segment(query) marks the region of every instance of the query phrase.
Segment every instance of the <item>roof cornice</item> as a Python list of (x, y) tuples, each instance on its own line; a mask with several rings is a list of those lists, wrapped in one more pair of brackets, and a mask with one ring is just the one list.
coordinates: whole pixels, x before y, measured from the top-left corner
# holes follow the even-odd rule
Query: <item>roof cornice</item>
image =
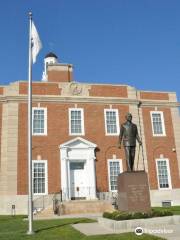
[[(164, 100), (145, 100), (139, 99), (141, 100), (135, 99), (122, 98), (110, 97), (96, 97), (68, 96), (43, 95), (33, 95), (33, 102), (44, 102), (55, 103), (53, 102), (60, 103), (88, 103), (107, 104), (129, 104), (138, 105), (140, 101), (141, 103), (141, 107), (145, 107), (149, 106), (149, 107), (153, 106), (172, 107), (180, 107), (180, 102), (175, 102)], [(19, 95), (17, 96), (0, 96), (0, 102), (27, 102), (27, 95)]]

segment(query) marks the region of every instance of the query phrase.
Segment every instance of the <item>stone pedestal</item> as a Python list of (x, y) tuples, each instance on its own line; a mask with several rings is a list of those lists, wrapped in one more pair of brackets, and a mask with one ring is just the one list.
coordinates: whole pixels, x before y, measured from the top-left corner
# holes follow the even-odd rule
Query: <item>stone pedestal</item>
[(118, 210), (132, 212), (146, 212), (150, 211), (150, 199), (149, 186), (148, 182), (147, 173), (144, 171), (135, 171), (133, 172), (124, 172), (120, 174), (119, 174), (117, 182), (118, 184)]

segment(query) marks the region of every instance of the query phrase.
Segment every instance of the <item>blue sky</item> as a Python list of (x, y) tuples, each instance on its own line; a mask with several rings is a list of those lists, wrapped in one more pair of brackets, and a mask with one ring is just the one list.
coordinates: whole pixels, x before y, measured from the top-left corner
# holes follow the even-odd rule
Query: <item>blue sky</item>
[(60, 62), (67, 63), (72, 63), (74, 66), (74, 79), (79, 82), (126, 84), (136, 87), (138, 89), (160, 91), (176, 91), (180, 100), (180, 1), (176, 0), (84, 0), (53, 0), (49, 1), (41, 0), (15, 0), (1, 1), (1, 13), (0, 30), (1, 28), (0, 49), (1, 55), (0, 60), (1, 72), (0, 77), (0, 81), (2, 85), (19, 80), (26, 80), (28, 75), (28, 13), (31, 9), (33, 13), (33, 18), (43, 44), (43, 48), (38, 57), (37, 62), (33, 67), (33, 80), (41, 80), (43, 68), (43, 58), (50, 50), (58, 55)]

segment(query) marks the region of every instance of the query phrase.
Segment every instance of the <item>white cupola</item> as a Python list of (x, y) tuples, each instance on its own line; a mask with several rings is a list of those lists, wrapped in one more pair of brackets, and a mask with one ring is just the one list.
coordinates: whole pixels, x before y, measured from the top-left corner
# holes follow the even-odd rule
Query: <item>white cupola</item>
[(47, 81), (47, 71), (48, 65), (53, 65), (58, 63), (58, 57), (53, 53), (51, 52), (47, 54), (44, 59), (44, 69), (42, 77), (42, 81)]

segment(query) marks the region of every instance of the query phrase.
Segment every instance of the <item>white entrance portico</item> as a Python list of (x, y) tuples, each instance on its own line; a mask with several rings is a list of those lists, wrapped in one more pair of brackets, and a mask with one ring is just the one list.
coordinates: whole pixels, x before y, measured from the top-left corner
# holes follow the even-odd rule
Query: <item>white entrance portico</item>
[(64, 143), (60, 145), (61, 177), (61, 187), (63, 196), (63, 200), (84, 199), (96, 199), (96, 187), (95, 164), (95, 149), (97, 145), (91, 142), (80, 137), (76, 137), (76, 138)]

